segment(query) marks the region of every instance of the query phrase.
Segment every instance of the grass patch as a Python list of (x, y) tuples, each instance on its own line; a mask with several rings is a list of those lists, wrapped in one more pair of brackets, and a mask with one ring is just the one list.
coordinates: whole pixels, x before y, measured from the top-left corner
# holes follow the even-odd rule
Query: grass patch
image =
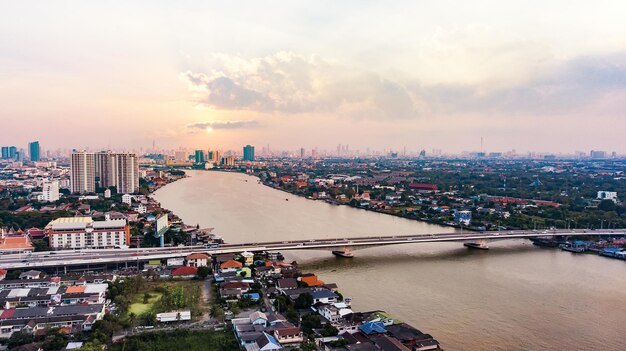
[(134, 298), (132, 303), (129, 308), (128, 313), (133, 313), (137, 316), (140, 316), (147, 312), (151, 311), (154, 307), (154, 304), (161, 299), (162, 293), (154, 291), (147, 292), (149, 293), (150, 297), (145, 304), (143, 294), (137, 294)]

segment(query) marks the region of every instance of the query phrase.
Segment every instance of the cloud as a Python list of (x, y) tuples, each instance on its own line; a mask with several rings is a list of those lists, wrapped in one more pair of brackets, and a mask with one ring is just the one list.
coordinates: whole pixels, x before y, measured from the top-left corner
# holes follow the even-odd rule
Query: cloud
[(626, 53), (622, 54), (580, 58), (555, 64), (553, 68), (515, 82), (501, 82), (425, 84), (419, 79), (408, 75), (392, 78), (326, 60), (316, 56), (307, 57), (289, 52), (281, 52), (264, 57), (250, 58), (215, 53), (208, 61), (209, 69), (204, 72), (187, 71), (181, 75), (188, 82), (197, 103), (218, 109), (284, 113), (288, 114), (319, 113), (363, 119), (381, 120), (386, 119), (411, 119), (422, 116), (434, 116), (480, 114), (501, 116), (518, 115), (579, 114), (581, 110), (610, 102), (612, 111), (623, 111), (626, 104), (611, 95), (626, 92)]
[(181, 74), (181, 78), (187, 81), (192, 92), (194, 100), (201, 104), (217, 109), (234, 110), (249, 110), (261, 112), (280, 112), (293, 114), (319, 112), (324, 113), (333, 113), (370, 118), (410, 118), (419, 114), (418, 105), (402, 83), (381, 77), (373, 72), (366, 72), (324, 60), (316, 56), (308, 57), (289, 52), (280, 52), (265, 57), (251, 58), (221, 54), (211, 55), (206, 64), (210, 68), (204, 72), (196, 72), (188, 71)]
[(234, 121), (228, 120), (225, 121), (201, 122), (191, 123), (186, 126), (191, 129), (200, 129), (204, 130), (208, 128), (215, 129), (239, 129), (259, 127), (259, 123), (255, 120), (250, 120)]

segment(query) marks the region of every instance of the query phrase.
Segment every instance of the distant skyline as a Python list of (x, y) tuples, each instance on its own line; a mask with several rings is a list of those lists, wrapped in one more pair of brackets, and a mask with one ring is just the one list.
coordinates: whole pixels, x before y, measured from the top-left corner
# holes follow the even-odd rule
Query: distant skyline
[(331, 151), (339, 144), (349, 144), (351, 149), (433, 150), (455, 153), (480, 150), (482, 136), (485, 151), (549, 152), (562, 153), (596, 150), (626, 154), (626, 52), (626, 3), (619, 1), (554, 1), (546, 2), (513, 1), (433, 2), (316, 1), (222, 2), (190, 1), (179, 4), (162, 1), (136, 1), (115, 3), (57, 2), (5, 2), (0, 5), (0, 144), (25, 148), (34, 139), (46, 150), (77, 148), (149, 149), (154, 140), (159, 148), (218, 148), (238, 150), (248, 144), (284, 150), (318, 149)]

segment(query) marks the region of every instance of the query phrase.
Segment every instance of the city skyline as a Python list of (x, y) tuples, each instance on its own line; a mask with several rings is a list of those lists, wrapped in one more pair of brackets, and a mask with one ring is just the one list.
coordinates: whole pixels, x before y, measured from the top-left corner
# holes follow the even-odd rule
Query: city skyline
[(480, 150), (480, 138), (485, 138), (484, 150), (564, 152), (599, 150), (626, 152), (621, 137), (626, 131), (624, 98), (626, 89), (626, 24), (621, 17), (626, 5), (616, 1), (597, 3), (555, 1), (547, 4), (483, 1), (469, 4), (365, 3), (357, 2), (304, 4), (204, 3), (152, 6), (147, 1), (104, 6), (71, 1), (64, 5), (41, 3), (34, 9), (23, 3), (5, 3), (0, 8), (7, 16), (0, 24), (3, 35), (0, 39), (0, 113), (5, 121), (0, 136), (5, 145), (24, 145), (38, 139), (47, 149), (120, 146), (130, 149), (148, 147), (155, 139), (160, 148), (219, 146), (237, 150), (243, 145), (274, 145), (276, 149), (333, 149), (337, 143), (350, 144), (353, 149), (441, 149), (452, 153)]

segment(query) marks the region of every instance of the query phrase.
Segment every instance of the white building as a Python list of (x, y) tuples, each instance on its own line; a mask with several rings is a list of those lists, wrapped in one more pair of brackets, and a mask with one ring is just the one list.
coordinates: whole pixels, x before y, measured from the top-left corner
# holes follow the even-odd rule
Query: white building
[(74, 193), (95, 193), (95, 171), (94, 154), (81, 151), (72, 153), (71, 158), (71, 169), (70, 173), (71, 185), (71, 191)]
[(130, 242), (130, 229), (125, 219), (99, 221), (95, 221), (90, 217), (68, 217), (64, 218), (59, 218), (49, 223), (45, 228), (45, 230), (49, 238), (49, 246), (55, 249), (96, 248), (113, 248), (117, 246), (127, 246)]
[(597, 199), (604, 200), (611, 200), (615, 202), (617, 201), (617, 192), (605, 191), (598, 191), (597, 194)]
[(128, 194), (124, 194), (122, 197), (122, 203), (128, 204), (130, 206), (132, 202), (132, 196)]
[(106, 190), (105, 188), (104, 194), (104, 198), (110, 198), (111, 196), (111, 190), (107, 188)]
[(43, 182), (42, 189), (42, 194), (39, 198), (39, 201), (50, 202), (54, 202), (59, 200), (59, 180), (48, 180)]

